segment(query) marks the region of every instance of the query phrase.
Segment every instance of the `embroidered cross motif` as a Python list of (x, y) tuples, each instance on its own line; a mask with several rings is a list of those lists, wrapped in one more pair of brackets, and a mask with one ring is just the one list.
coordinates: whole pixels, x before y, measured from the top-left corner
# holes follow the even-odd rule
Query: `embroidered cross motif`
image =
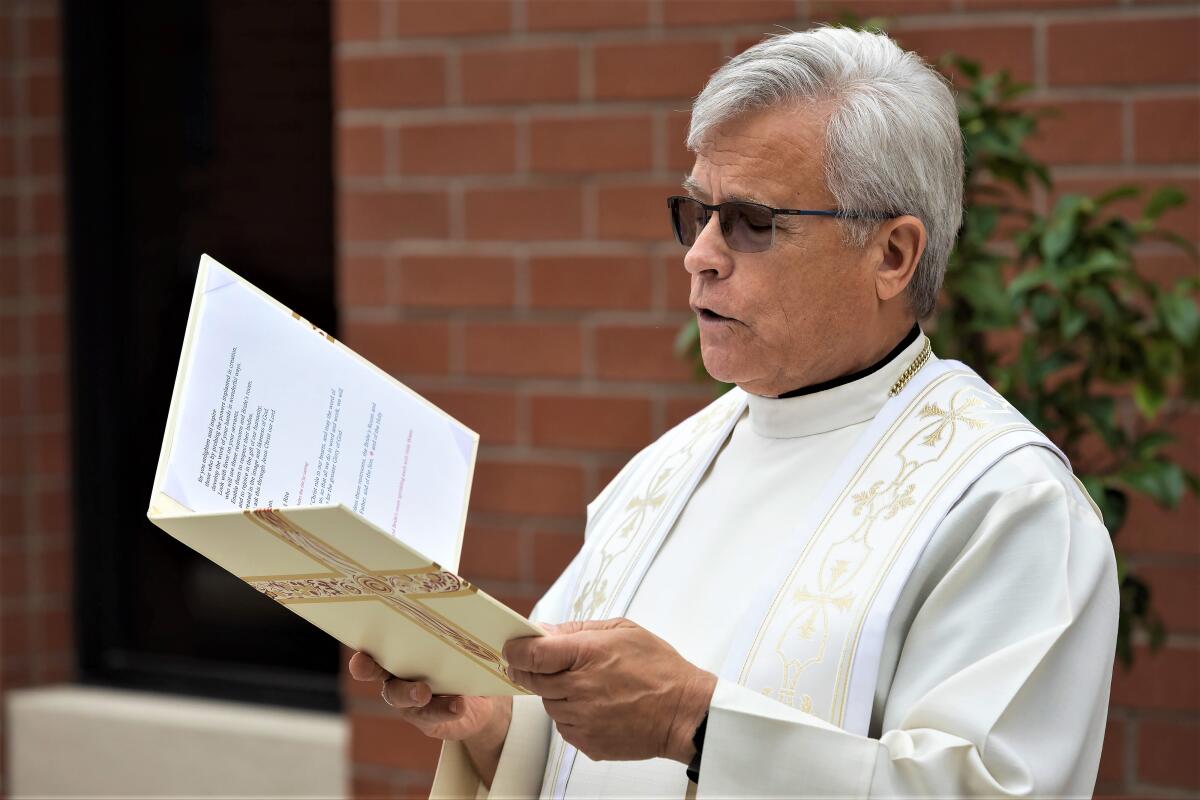
[(949, 410), (944, 410), (935, 402), (924, 405), (918, 415), (920, 419), (936, 418), (940, 420), (936, 425), (922, 440), (922, 444), (932, 447), (940, 441), (946, 431), (959, 423), (965, 424), (976, 431), (985, 427), (988, 423), (966, 414), (971, 409), (983, 404), (977, 396), (972, 396), (965, 401), (960, 408), (956, 408), (952, 398)]

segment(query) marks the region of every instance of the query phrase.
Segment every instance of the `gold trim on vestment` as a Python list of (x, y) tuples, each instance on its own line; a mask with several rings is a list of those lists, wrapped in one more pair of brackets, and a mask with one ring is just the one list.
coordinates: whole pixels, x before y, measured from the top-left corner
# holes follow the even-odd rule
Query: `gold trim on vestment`
[[(730, 409), (728, 400), (719, 400), (690, 420), (687, 442), (658, 461), (645, 491), (630, 499), (623, 510), (628, 514), (596, 549), (602, 559), (593, 579), (581, 584), (571, 605), (571, 620), (598, 619), (607, 616), (634, 568), (640, 562), (651, 537), (640, 535), (652, 513), (654, 522), (648, 528), (652, 531), (671, 506), (670, 501), (680, 487), (670, 485), (674, 479), (689, 477), (692, 473), (688, 468), (694, 456), (697, 444), (729, 422), (729, 418), (743, 408), (742, 402)], [(553, 738), (550, 745), (559, 747), (557, 756), (549, 756), (543, 782), (548, 782), (553, 793), (566, 751), (565, 741), (559, 737), (557, 744)], [(605, 573), (632, 544), (636, 549), (617, 577), (615, 587), (610, 589)], [(616, 539), (623, 539), (621, 550), (606, 551), (607, 546)], [(625, 480), (634, 478), (638, 471)], [(609, 502), (617, 499), (615, 493)]]
[(843, 647), (832, 693), (829, 721), (842, 728), (849, 695), (850, 672), (860, 643), (863, 627), (876, 596), (904, 546), (926, 511), (946, 485), (957, 477), (958, 471), (984, 448), (1002, 436), (1021, 430), (1037, 430), (1026, 424), (1014, 424), (999, 428), (973, 444), (959, 456), (925, 497), (918, 509), (914, 511), (907, 526), (895, 539), (889, 556), (881, 566), (868, 593), (867, 598)]
[(851, 479), (847, 483), (815, 528), (792, 567), (778, 589), (771, 603), (748, 652), (739, 676), (739, 683), (744, 683), (748, 677), (748, 671), (755, 660), (770, 620), (778, 610), (787, 589), (793, 582), (802, 564), (806, 561), (824, 529), (857, 485), (871, 464), (900, 426), (906, 421), (913, 408), (944, 382), (950, 379), (951, 372), (934, 379), (896, 418), (867, 454)]

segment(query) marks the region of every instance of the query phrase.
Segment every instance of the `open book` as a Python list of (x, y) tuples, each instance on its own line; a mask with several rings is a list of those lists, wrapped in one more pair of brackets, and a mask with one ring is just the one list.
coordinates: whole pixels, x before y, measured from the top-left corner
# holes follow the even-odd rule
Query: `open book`
[(395, 676), (425, 679), (438, 694), (511, 695), (526, 693), (507, 679), (500, 649), (509, 638), (544, 635), (535, 625), (456, 575), (479, 436), (340, 343), (206, 255), (201, 261), (148, 512), (149, 519), (172, 536), (350, 647), (367, 652)]

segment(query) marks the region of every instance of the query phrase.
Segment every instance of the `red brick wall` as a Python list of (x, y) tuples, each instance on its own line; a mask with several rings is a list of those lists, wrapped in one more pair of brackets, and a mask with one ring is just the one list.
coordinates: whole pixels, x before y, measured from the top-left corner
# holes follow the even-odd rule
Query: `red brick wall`
[[(669, 350), (686, 310), (680, 252), (667, 238), (661, 200), (691, 163), (681, 144), (689, 99), (713, 67), (778, 24), (801, 28), (847, 4), (810, 0), (711, 2), (704, 0), (516, 0), (413, 2), (334, 0), (340, 304), (346, 340), (476, 428), (484, 436), (462, 571), (525, 610), (579, 547), (583, 505), (632, 452), (707, 399)], [(0, 6), (0, 690), (71, 677), (68, 469), (58, 4), (53, 0), (10, 0)], [(1012, 70), (1035, 85), (1032, 102), (1061, 109), (1037, 142), (1038, 154), (1053, 164), (1059, 189), (1095, 189), (1121, 182), (1181, 185), (1200, 203), (1200, 23), (1194, 3), (1136, 0), (884, 0), (852, 3), (863, 14), (896, 12), (892, 32), (931, 58), (950, 48)], [(1100, 791), (1141, 796), (1200, 789), (1200, 542), (1196, 504), (1175, 513), (1140, 505), (1118, 544), (1155, 587), (1170, 633), (1167, 648), (1116, 675)], [(437, 749), (382, 712), (375, 688), (347, 685), (356, 793), (421, 793), (428, 784)], [(1195, 269), (1163, 248), (1147, 246), (1141, 262), (1167, 277)], [(1170, 217), (1172, 226), (1192, 240), (1200, 239), (1195, 205)], [(1179, 450), (1194, 470), (1200, 422), (1194, 414), (1181, 426), (1189, 445)]]
[[(68, 680), (72, 670), (68, 479), (68, 439), (64, 299), (64, 213), (62, 179), (58, 2), (54, 0), (8, 0), (0, 5), (0, 703), (7, 688)], [(3, 769), (0, 765), (0, 795), (3, 791)]]
[[(777, 25), (803, 27), (850, 5), (861, 14), (895, 14), (890, 31), (929, 58), (954, 49), (1034, 84), (1032, 103), (1060, 108), (1036, 143), (1037, 154), (1053, 165), (1058, 188), (1095, 190), (1118, 182), (1181, 185), (1200, 203), (1200, 20), (1194, 3), (1105, 0), (957, 0), (708, 2), (704, 0), (445, 2), (335, 0), (340, 298), (345, 339), (482, 433), (480, 463), (462, 568), (465, 574), (524, 610), (559, 572), (580, 544), (583, 506), (630, 454), (706, 399), (670, 350), (674, 332), (687, 315), (681, 252), (669, 239), (662, 200), (691, 164), (682, 144), (689, 100), (715, 66)], [(1195, 535), (1196, 505), (1175, 514), (1139, 507), (1120, 544), (1156, 586), (1172, 634), (1167, 648), (1117, 679), (1100, 791), (1151, 794), (1159, 787), (1200, 788), (1200, 539)], [(349, 691), (356, 791), (361, 795), (424, 789), (437, 750), (385, 715), (373, 688)], [(1146, 247), (1142, 261), (1169, 276), (1194, 268), (1160, 247)], [(1169, 218), (1172, 226), (1192, 240), (1199, 238), (1196, 205)]]

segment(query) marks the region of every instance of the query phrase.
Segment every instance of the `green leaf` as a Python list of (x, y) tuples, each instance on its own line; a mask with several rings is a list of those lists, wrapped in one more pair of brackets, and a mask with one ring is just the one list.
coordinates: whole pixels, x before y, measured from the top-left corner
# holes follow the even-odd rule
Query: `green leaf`
[(1156, 229), (1147, 233), (1146, 237), (1152, 239), (1161, 239), (1168, 242), (1187, 253), (1194, 260), (1200, 258), (1200, 251), (1192, 241), (1173, 231)]
[(1059, 309), (1060, 301), (1056, 296), (1042, 291), (1032, 296), (1030, 305), (1034, 319), (1042, 329), (1050, 325)]
[(1035, 361), (1031, 370), (1031, 382), (1035, 385), (1040, 385), (1050, 376), (1074, 363), (1074, 358), (1068, 353), (1060, 351)]
[(1023, 272), (1015, 277), (1008, 285), (1008, 292), (1012, 295), (1018, 295), (1031, 289), (1051, 282), (1053, 276), (1051, 272), (1044, 268), (1037, 268)]
[(1081, 263), (1071, 269), (1072, 276), (1078, 279), (1090, 278), (1100, 274), (1123, 271), (1131, 265), (1130, 258), (1108, 249), (1092, 251)]
[(1116, 425), (1115, 410), (1116, 404), (1112, 397), (1100, 395), (1085, 396), (1080, 401), (1080, 410), (1086, 417), (1104, 440), (1107, 446), (1114, 450), (1120, 443), (1122, 437)]
[(1133, 397), (1135, 404), (1143, 417), (1149, 420), (1155, 417), (1166, 399), (1165, 393), (1158, 387), (1151, 386), (1144, 382), (1139, 382), (1134, 386)]
[(1070, 246), (1075, 236), (1080, 212), (1091, 206), (1092, 201), (1085, 196), (1074, 194), (1066, 194), (1059, 199), (1053, 211), (1051, 221), (1042, 237), (1041, 246), (1041, 254), (1044, 259), (1051, 262), (1056, 261)]
[(1186, 204), (1187, 196), (1182, 190), (1173, 186), (1164, 186), (1157, 190), (1150, 199), (1143, 210), (1143, 217), (1152, 220), (1157, 220), (1166, 211)]
[(980, 77), (982, 72), (979, 62), (963, 57), (952, 57), (953, 65), (962, 72), (965, 76), (973, 81), (977, 81)]
[(1189, 471), (1185, 471), (1184, 479), (1189, 491), (1194, 496), (1200, 497), (1200, 475)]
[(1191, 298), (1177, 292), (1163, 293), (1158, 299), (1158, 309), (1159, 315), (1166, 327), (1180, 344), (1188, 346), (1194, 343), (1200, 330), (1200, 310)]
[(1078, 295), (1079, 300), (1087, 303), (1101, 314), (1103, 321), (1106, 325), (1117, 324), (1120, 318), (1120, 310), (1116, 300), (1107, 286), (1097, 285), (1090, 285), (1080, 288)]
[(1060, 317), (1060, 331), (1062, 336), (1066, 339), (1071, 339), (1078, 335), (1086, 326), (1088, 321), (1087, 315), (1077, 307), (1064, 304), (1062, 307)]
[(1184, 473), (1179, 465), (1162, 460), (1154, 460), (1133, 465), (1122, 471), (1121, 478), (1128, 486), (1151, 497), (1161, 506), (1169, 508), (1177, 507), (1182, 497), (1185, 487)]
[(1176, 437), (1165, 431), (1154, 431), (1138, 439), (1133, 448), (1135, 457), (1139, 459), (1146, 459), (1156, 456), (1161, 448), (1175, 441)]
[(1097, 196), (1094, 201), (1097, 208), (1102, 207), (1119, 200), (1135, 197), (1140, 194), (1141, 190), (1138, 187), (1129, 185), (1122, 185), (1109, 190)]

